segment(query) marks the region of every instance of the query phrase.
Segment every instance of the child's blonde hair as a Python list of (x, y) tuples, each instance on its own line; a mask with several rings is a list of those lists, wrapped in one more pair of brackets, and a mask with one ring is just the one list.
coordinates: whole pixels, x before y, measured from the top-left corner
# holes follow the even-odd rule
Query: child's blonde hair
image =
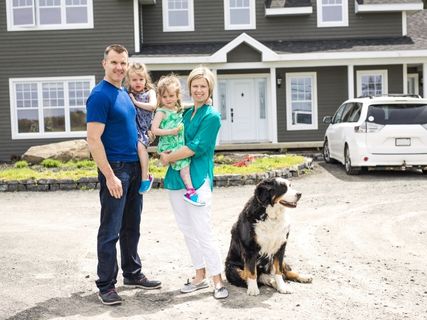
[(149, 73), (145, 64), (139, 63), (132, 63), (129, 67), (126, 73), (125, 80), (125, 87), (127, 88), (128, 92), (132, 92), (131, 91), (130, 77), (132, 73), (136, 74), (142, 77), (146, 80), (145, 87), (144, 89), (147, 90), (154, 89), (154, 85), (153, 84)]
[(215, 84), (215, 78), (211, 70), (208, 68), (204, 66), (198, 66), (190, 72), (187, 81), (188, 90), (191, 95), (191, 84), (194, 80), (203, 78), (206, 79), (208, 85), (209, 93), (209, 98), (211, 98)]
[(173, 74), (169, 74), (171, 75), (163, 76), (161, 77), (157, 84), (157, 107), (161, 107), (161, 96), (166, 92), (172, 93), (173, 91), (177, 96), (177, 101), (176, 105), (178, 110), (176, 111), (180, 112), (182, 111), (181, 94), (181, 87), (180, 82), (177, 76)]

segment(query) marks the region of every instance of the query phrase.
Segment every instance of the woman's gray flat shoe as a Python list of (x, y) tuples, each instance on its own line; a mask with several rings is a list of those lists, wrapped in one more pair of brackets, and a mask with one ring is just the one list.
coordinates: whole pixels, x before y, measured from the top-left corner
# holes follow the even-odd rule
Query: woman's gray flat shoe
[(205, 279), (199, 283), (197, 284), (193, 284), (188, 281), (190, 280), (187, 280), (187, 282), (180, 290), (181, 293), (190, 293), (201, 289), (208, 288), (209, 286), (209, 284), (207, 280)]
[(214, 298), (217, 299), (223, 299), (227, 298), (229, 294), (227, 288), (223, 287), (214, 290)]

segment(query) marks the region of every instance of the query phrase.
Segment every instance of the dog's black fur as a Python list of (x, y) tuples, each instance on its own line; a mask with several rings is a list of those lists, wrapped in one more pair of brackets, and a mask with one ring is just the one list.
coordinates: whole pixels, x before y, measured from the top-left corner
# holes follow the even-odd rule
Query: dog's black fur
[(288, 292), (284, 287), (284, 282), (280, 279), (285, 279), (300, 282), (311, 282), (311, 278), (301, 276), (284, 263), (285, 250), (289, 233), (289, 225), (285, 216), (285, 207), (295, 208), (301, 194), (292, 189), (288, 180), (280, 178), (263, 179), (256, 187), (254, 194), (246, 204), (237, 221), (232, 227), (230, 247), (225, 264), (225, 272), (227, 280), (234, 285), (248, 288), (248, 294), (256, 296), (259, 292), (257, 283), (265, 284), (276, 288), (279, 292), (284, 293)]

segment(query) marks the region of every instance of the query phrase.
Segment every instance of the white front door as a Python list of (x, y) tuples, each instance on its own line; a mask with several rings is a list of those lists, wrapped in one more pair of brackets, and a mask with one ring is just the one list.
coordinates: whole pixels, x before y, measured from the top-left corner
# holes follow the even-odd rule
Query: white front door
[(267, 121), (267, 104), (266, 100), (267, 78), (258, 76), (254, 78), (250, 77), (238, 78), (227, 78), (219, 80), (219, 107), (222, 117), (222, 127), (220, 133), (220, 143), (243, 143), (267, 141), (268, 134)]

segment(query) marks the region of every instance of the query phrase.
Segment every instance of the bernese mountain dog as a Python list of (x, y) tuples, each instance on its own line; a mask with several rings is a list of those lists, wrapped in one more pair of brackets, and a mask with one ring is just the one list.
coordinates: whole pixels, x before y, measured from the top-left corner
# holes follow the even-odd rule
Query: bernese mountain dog
[(289, 234), (289, 221), (285, 212), (287, 208), (296, 208), (298, 201), (301, 197), (301, 193), (292, 188), (288, 180), (281, 178), (269, 178), (262, 181), (256, 186), (254, 194), (247, 202), (237, 221), (232, 227), (230, 247), (225, 264), (225, 272), (227, 280), (232, 284), (241, 287), (247, 287), (247, 295), (259, 295), (258, 284), (264, 284), (272, 287), (281, 293), (291, 293), (287, 290), (284, 280), (306, 283), (311, 283), (313, 278), (302, 276), (293, 270), (284, 262), (285, 250)]

